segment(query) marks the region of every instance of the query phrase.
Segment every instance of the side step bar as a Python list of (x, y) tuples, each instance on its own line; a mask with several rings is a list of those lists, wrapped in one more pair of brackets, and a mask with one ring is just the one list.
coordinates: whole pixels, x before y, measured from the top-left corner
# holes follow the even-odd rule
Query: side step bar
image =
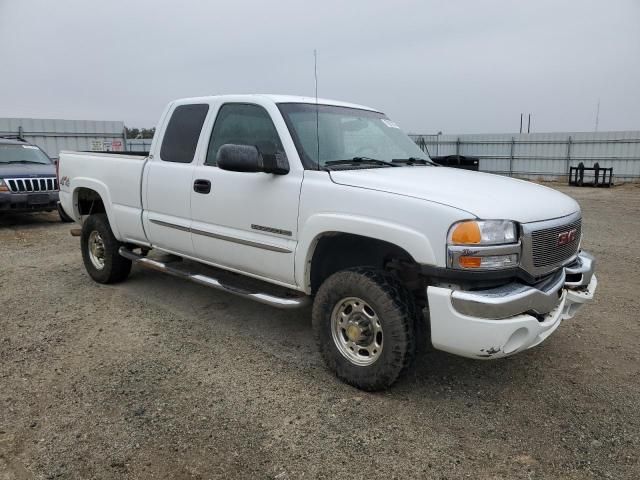
[(224, 284), (216, 278), (175, 268), (165, 263), (142, 256), (135, 253), (125, 247), (120, 247), (119, 254), (124, 257), (143, 267), (162, 272), (206, 286), (275, 307), (283, 309), (291, 309), (304, 307), (310, 304), (310, 296), (288, 296), (282, 297), (262, 292), (255, 292), (234, 286)]

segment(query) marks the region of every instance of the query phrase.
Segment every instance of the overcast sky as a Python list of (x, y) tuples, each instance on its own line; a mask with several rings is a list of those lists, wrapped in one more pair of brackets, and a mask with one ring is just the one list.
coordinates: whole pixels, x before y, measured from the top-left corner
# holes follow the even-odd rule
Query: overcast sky
[(640, 0), (580, 1), (540, 0), (522, 1), (439, 1), (233, 0), (223, 1), (171, 0), (0, 0), (0, 117), (37, 117), (125, 121), (128, 126), (153, 126), (166, 102), (179, 97), (231, 93), (279, 93), (309, 95), (314, 94), (313, 49), (318, 49), (319, 95), (381, 108), (407, 131), (425, 133), (517, 132), (520, 112), (532, 113), (532, 131), (589, 131), (594, 129), (597, 103), (600, 98), (599, 130), (640, 130)]

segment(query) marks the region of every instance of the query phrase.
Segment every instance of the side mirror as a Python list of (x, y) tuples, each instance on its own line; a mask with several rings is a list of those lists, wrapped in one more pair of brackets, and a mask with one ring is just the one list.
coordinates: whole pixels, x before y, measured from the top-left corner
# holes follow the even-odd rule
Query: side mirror
[(219, 168), (225, 170), (239, 172), (262, 172), (283, 175), (289, 173), (289, 166), (285, 153), (267, 154), (261, 154), (259, 150), (254, 146), (246, 145), (224, 144), (218, 150), (216, 161)]

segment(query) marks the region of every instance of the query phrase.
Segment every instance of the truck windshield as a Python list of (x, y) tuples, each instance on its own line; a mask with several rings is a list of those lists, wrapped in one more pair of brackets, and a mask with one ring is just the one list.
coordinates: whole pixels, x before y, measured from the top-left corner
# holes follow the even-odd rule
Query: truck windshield
[(381, 168), (393, 163), (397, 166), (431, 165), (429, 158), (397, 125), (381, 113), (362, 109), (302, 103), (280, 103), (278, 106), (291, 133), (302, 161), (307, 169)]
[(12, 164), (16, 163), (35, 164), (51, 164), (51, 162), (47, 155), (37, 147), (32, 145), (6, 144), (0, 144), (0, 164)]

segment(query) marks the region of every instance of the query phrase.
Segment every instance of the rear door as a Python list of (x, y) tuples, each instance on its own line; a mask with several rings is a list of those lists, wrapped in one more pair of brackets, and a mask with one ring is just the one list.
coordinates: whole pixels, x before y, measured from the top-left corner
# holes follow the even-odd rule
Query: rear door
[(216, 116), (206, 150), (201, 153), (202, 157), (194, 171), (194, 182), (208, 182), (211, 186), (210, 191), (192, 191), (192, 237), (196, 256), (210, 263), (287, 285), (294, 285), (294, 253), (297, 240), (297, 220), (300, 190), (303, 177), (303, 168), (296, 162), (289, 161), (290, 172), (285, 175), (227, 171), (219, 169), (216, 164), (216, 156), (221, 144), (255, 145), (264, 155), (286, 155), (290, 160), (296, 155), (295, 148), (281, 116), (275, 104), (234, 103), (228, 102), (220, 106)]
[(197, 148), (203, 125), (209, 109), (209, 104), (182, 104), (174, 107), (169, 113), (169, 121), (165, 123), (164, 131), (159, 133), (162, 143), (155, 156), (149, 161), (145, 175), (146, 191), (146, 200), (144, 218), (145, 230), (152, 245), (168, 251), (190, 256), (194, 254), (190, 231), (191, 217), (191, 197), (194, 162), (197, 152)]

